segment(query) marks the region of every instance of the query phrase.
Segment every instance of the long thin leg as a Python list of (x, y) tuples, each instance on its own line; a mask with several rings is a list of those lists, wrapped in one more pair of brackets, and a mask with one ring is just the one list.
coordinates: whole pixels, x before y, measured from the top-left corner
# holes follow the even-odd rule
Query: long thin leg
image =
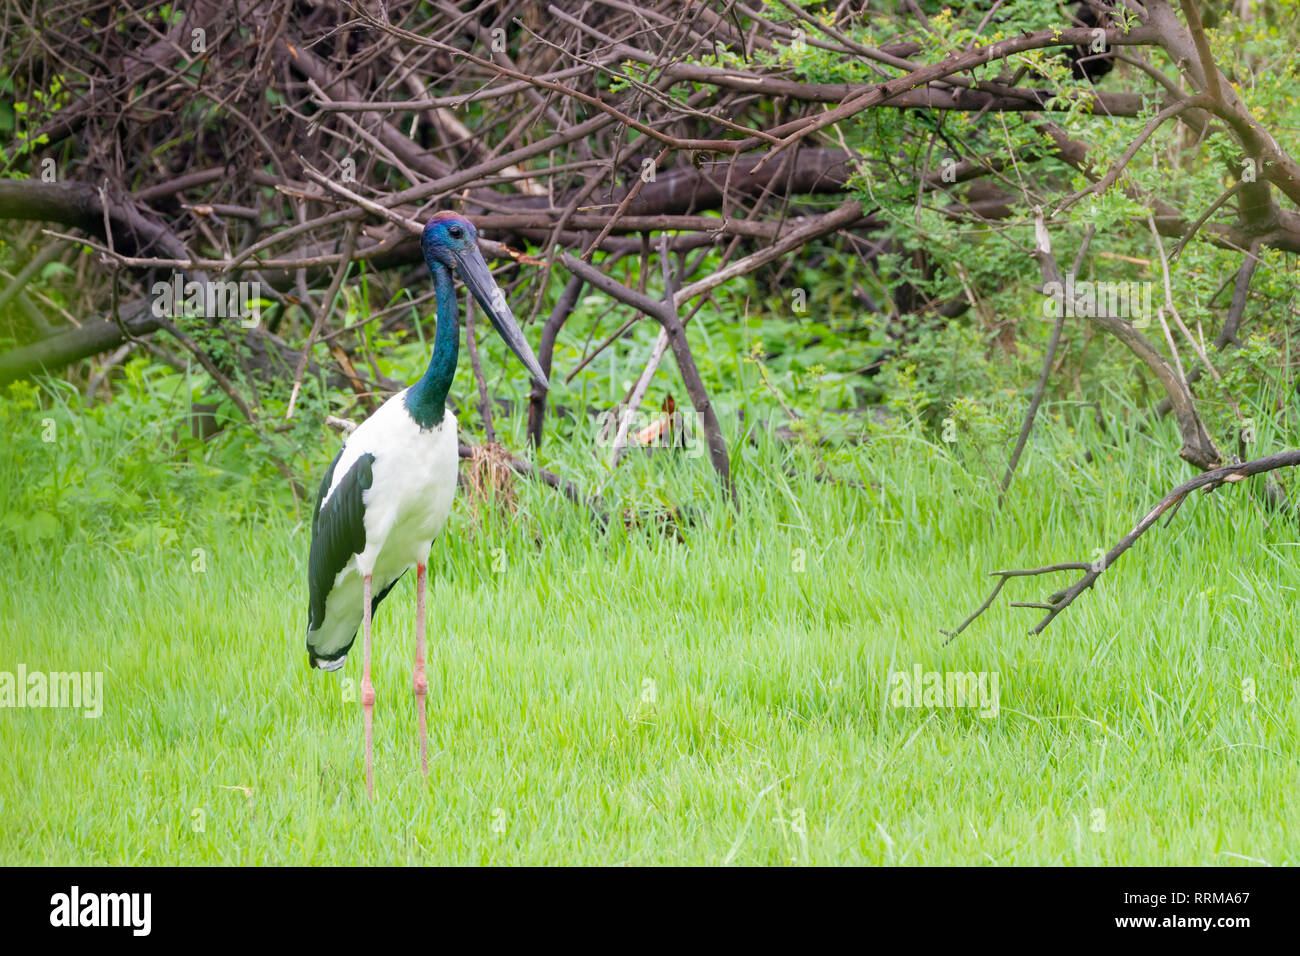
[(371, 679), (371, 607), (372, 577), (368, 574), (363, 577), (363, 671), (361, 687), (365, 748), (365, 762), (366, 782), (368, 798), (373, 802), (373, 712), (376, 696)]
[(426, 698), (428, 686), (425, 667), (426, 627), (426, 565), (420, 562), (417, 566), (416, 627), (416, 647), (413, 678), (413, 683), (417, 709), (422, 773), (427, 777), (428, 773), (428, 748), (426, 718)]

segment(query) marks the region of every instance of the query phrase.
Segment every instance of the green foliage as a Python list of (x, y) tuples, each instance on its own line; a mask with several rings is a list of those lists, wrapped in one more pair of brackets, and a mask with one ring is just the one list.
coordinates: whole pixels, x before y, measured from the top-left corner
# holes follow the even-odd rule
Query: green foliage
[[(962, 452), (909, 421), (882, 422), (862, 444), (839, 449), (830, 478), (815, 447), (727, 429), (738, 466), (742, 511), (732, 512), (697, 462), (675, 473), (699, 505), (681, 540), (644, 525), (601, 532), (552, 489), (522, 482), (514, 518), (474, 524), (462, 499), (432, 557), (429, 660), (430, 780), (420, 777), (409, 689), (415, 598), (408, 575), (380, 609), (375, 638), (377, 803), (365, 801), (355, 655), (338, 675), (307, 670), (302, 659), (307, 529), (273, 476), (232, 476), (199, 467), (144, 415), (185, 379), (141, 383), (132, 369), (132, 397), (106, 405), (98, 427), (70, 394), (19, 387), (6, 396), (4, 428), (21, 450), (0, 444), (5, 487), (78, 468), (66, 483), (112, 489), (95, 507), (30, 544), (7, 531), (0, 552), (0, 642), (8, 667), (103, 672), (103, 716), (89, 720), (76, 710), (5, 710), (0, 745), (9, 756), (0, 857), (5, 864), (647, 863), (1294, 864), (1300, 851), (1297, 801), (1296, 619), (1277, 603), (1300, 586), (1292, 525), (1267, 519), (1241, 487), (1193, 498), (1038, 639), (1022, 636), (1037, 614), (1008, 602), (1040, 599), (1056, 582), (1012, 582), (986, 616), (951, 645), (942, 635), (985, 597), (985, 570), (1083, 558), (1124, 531), (1185, 472), (1164, 446), (1136, 433), (1108, 437), (1044, 422), (1000, 513), (992, 485), (954, 457)], [(912, 668), (1000, 674), (999, 717), (984, 720), (968, 709), (890, 707), (888, 674)], [(959, 401), (952, 410), (964, 429), (994, 428), (977, 407)], [(44, 416), (61, 423), (54, 448), (32, 439)], [(629, 465), (673, 469), (665, 454)], [(153, 521), (116, 528), (142, 512)]]
[(10, 169), (15, 162), (49, 143), (49, 137), (44, 134), (37, 135), (35, 130), (45, 118), (64, 106), (69, 100), (62, 75), (54, 74), (45, 87), (34, 87), (26, 93), (31, 99), (19, 99), (20, 92), (12, 77), (0, 77), (0, 174), (22, 178)]
[[(364, 404), (309, 372), (292, 402), (289, 375), (234, 377), (254, 412), (250, 423), (207, 373), (133, 356), (94, 402), (62, 378), (12, 385), (1, 395), (0, 646), (33, 666), (108, 670), (103, 724), (70, 713), (5, 715), (0, 746), (14, 756), (11, 786), (1, 792), (0, 863), (622, 862), (1294, 863), (1297, 857), (1295, 616), (1284, 612), (1297, 587), (1293, 525), (1263, 512), (1247, 486), (1195, 497), (1034, 642), (1018, 637), (1035, 619), (1006, 602), (1040, 600), (1060, 582), (1015, 582), (977, 625), (950, 646), (940, 636), (986, 596), (983, 571), (1093, 557), (1185, 475), (1170, 422), (1151, 415), (1159, 397), (1123, 347), (1079, 320), (1067, 323), (1045, 405), (1004, 503), (997, 491), (1051, 332), (1032, 257), (1032, 207), (1086, 186), (1028, 117), (874, 110), (825, 132), (860, 159), (850, 188), (885, 226), (871, 261), (840, 237), (717, 290), (692, 313), (688, 335), (730, 451), (741, 509), (729, 506), (702, 454), (635, 450), (615, 469), (589, 413), (625, 399), (659, 332), (645, 320), (595, 355), (630, 313), (588, 292), (559, 336), (541, 464), (593, 496), (614, 519), (604, 531), (553, 489), (517, 480), (518, 509), (473, 513), (461, 499), (435, 552), (432, 659), (433, 779), (413, 773), (413, 720), (398, 694), (409, 685), (410, 584), (404, 581), (381, 611), (376, 671), (381, 692), (378, 807), (361, 797), (358, 718), (337, 676), (306, 672), (300, 659), (309, 514), (316, 481), (339, 444), (324, 417), (362, 418)], [(1196, 386), (1208, 426), (1224, 451), (1256, 456), (1296, 442), (1294, 258), (1264, 250), (1238, 345), (1214, 350), (1241, 252), (1197, 239), (1172, 260), (1173, 301), (1215, 367)], [(1147, 198), (1159, 193), (1192, 217), (1216, 202), (1241, 169), (1237, 143), (1216, 129), (1192, 151), (1171, 123), (1140, 150), (1118, 186), (1051, 217), (1057, 260), (1072, 262), (1088, 225), (1097, 231), (1080, 278), (1164, 287), (1159, 251), (1146, 225)], [(1262, 30), (1219, 15), (1210, 40), (1251, 111), (1292, 150), (1298, 128), (1296, 0), (1284, 0)], [(977, 37), (984, 12), (924, 0), (930, 31), (867, 8), (843, 32), (871, 46), (920, 37), (923, 61), (1061, 22), (1059, 5), (1010, 0)], [(419, 305), (385, 328), (375, 318), (365, 272), (345, 283), (340, 307), (360, 369), (407, 383), (425, 367), (433, 324)], [(1123, 122), (1091, 114), (1088, 89), (1052, 51), (1032, 51), (978, 69), (978, 77), (1033, 70), (1067, 132), (1090, 143), (1104, 169), (1158, 107)], [(988, 724), (965, 712), (901, 713), (886, 706), (886, 675), (915, 661), (929, 669), (998, 670), (1004, 678), (1003, 718)], [(992, 158), (1014, 208), (996, 227), (957, 215), (921, 175), (970, 158)], [(528, 386), (502, 342), (480, 320), (476, 336), (502, 442), (522, 451)], [(876, 68), (805, 42), (780, 42), (754, 58), (807, 82), (877, 82)], [(33, 116), (62, 108), (58, 85), (31, 95), (0, 77), (0, 164), (34, 151)], [(176, 325), (226, 370), (247, 365), (249, 342), (239, 328), (181, 316)], [(479, 441), (486, 428), (468, 355), (451, 388), (464, 437)], [(654, 378), (642, 410), (690, 404), (671, 355)], [(622, 283), (662, 296), (661, 266), (630, 257), (605, 266)], [(54, 263), (31, 285), (55, 310), (67, 307), (74, 273)], [(515, 297), (545, 314), (566, 278), (555, 268)], [(266, 317), (303, 342), (302, 315), (266, 302)], [(630, 62), (604, 86), (614, 95), (651, 76)], [(167, 148), (196, 137), (211, 115), (196, 106)], [(701, 63), (737, 67), (738, 51), (717, 47)], [(1080, 824), (1102, 806), (1113, 826), (1099, 834)], [(782, 3), (766, 3), (771, 18), (806, 29)], [(821, 209), (826, 197), (792, 197), (796, 215)], [(699, 275), (723, 265), (716, 248), (699, 259)], [(1182, 366), (1197, 368), (1196, 349), (1177, 339)], [(182, 14), (167, 5), (150, 15), (163, 27)], [(464, 116), (477, 123), (493, 106), (469, 103)], [(6, 272), (22, 251), (0, 242)]]
[[(864, 316), (852, 337), (886, 357), (886, 372), (859, 390), (858, 398), (885, 402), (936, 429), (959, 405), (988, 407), (1000, 418), (1024, 408), (1046, 340), (1037, 263), (1031, 258), (1033, 205), (1090, 185), (1087, 179), (1056, 157), (1052, 144), (1031, 116), (1004, 112), (993, 122), (970, 114), (876, 109), (829, 129), (830, 138), (859, 158), (852, 182), (861, 202), (886, 224), (883, 237), (894, 248), (871, 268), (825, 271), (811, 283), (823, 303), (872, 272), (885, 300), (904, 292), (904, 300), (929, 304), (967, 301), (964, 313), (953, 319), (932, 320), (924, 310), (876, 321)], [(1056, 258), (1066, 269), (1087, 227), (1096, 229), (1080, 280), (1148, 284), (1156, 306), (1163, 300), (1164, 274), (1146, 221), (1150, 197), (1158, 196), (1193, 215), (1213, 204), (1244, 169), (1242, 147), (1225, 129), (1212, 127), (1199, 150), (1188, 150), (1183, 129), (1170, 121), (1139, 150), (1116, 186), (1055, 213), (1050, 226)], [(1210, 10), (1212, 45), (1239, 93), (1265, 128), (1277, 131), (1284, 149), (1295, 150), (1300, 108), (1288, 81), (1300, 63), (1300, 34), (1285, 14), (1244, 25), (1228, 11)], [(976, 45), (1060, 26), (1060, 8), (1031, 0), (1001, 4), (995, 19), (985, 23), (985, 10), (927, 4), (928, 28), (918, 33), (888, 11), (864, 11), (836, 28), (854, 42), (876, 47), (904, 39), (922, 43), (916, 62), (933, 62)], [(1119, 120), (1091, 114), (1091, 84), (1074, 76), (1057, 50), (1036, 50), (989, 62), (976, 76), (1033, 71), (1034, 85), (1054, 95), (1052, 120), (1093, 148), (1089, 155), (1105, 171), (1160, 106), (1155, 94), (1137, 119)], [(1069, 377), (1053, 376), (1051, 397), (1091, 400), (1108, 393), (1151, 403), (1160, 396), (1134, 375), (1134, 358), (1078, 320), (1067, 323), (1061, 351)], [(1171, 264), (1172, 297), (1186, 321), (1208, 342), (1222, 321), (1241, 252), (1194, 240)], [(806, 41), (818, 32), (776, 0), (768, 0), (763, 14), (803, 33), (755, 55), (758, 63), (782, 67), (802, 81), (821, 83), (876, 83), (882, 74), (863, 57), (845, 58)], [(946, 212), (947, 197), (921, 180), (963, 160), (998, 164), (1002, 186), (1011, 192), (1012, 217), (994, 227)], [(1295, 317), (1293, 263), (1274, 252), (1265, 252), (1242, 327), (1282, 350)], [(1294, 403), (1289, 365), (1280, 376), (1247, 371), (1248, 357), (1233, 358), (1229, 350), (1212, 358), (1233, 381), (1243, 414), (1269, 419), (1272, 431), (1282, 432)], [(1207, 419), (1220, 445), (1234, 447), (1240, 417), (1219, 394), (1207, 394)], [(1101, 81), (1101, 88), (1142, 88), (1147, 78), (1123, 66)], [(1181, 365), (1192, 369), (1200, 363), (1192, 344), (1175, 331)], [(814, 17), (827, 17), (823, 4), (802, 3)], [(1155, 325), (1147, 334), (1166, 348)], [(1128, 29), (1133, 21), (1121, 15), (1115, 25)], [(1210, 220), (1231, 220), (1231, 208)], [(960, 197), (964, 186), (946, 186)]]
[[(179, 374), (137, 358), (126, 364), (126, 376), (110, 404), (87, 404), (75, 390), (58, 379), (46, 379), (38, 386), (14, 382), (0, 401), (0, 427), (8, 438), (0, 446), (0, 484), (7, 490), (0, 525), (0, 545), (15, 548), (56, 548), (73, 539), (82, 547), (136, 550), (147, 547), (174, 545), (206, 509), (217, 508), (232, 521), (250, 520), (270, 506), (293, 509), (291, 493), (271, 465), (265, 442), (244, 426), (230, 404), (202, 405), (206, 395), (198, 377)], [(192, 435), (201, 413), (226, 434), (217, 441), (201, 441)]]

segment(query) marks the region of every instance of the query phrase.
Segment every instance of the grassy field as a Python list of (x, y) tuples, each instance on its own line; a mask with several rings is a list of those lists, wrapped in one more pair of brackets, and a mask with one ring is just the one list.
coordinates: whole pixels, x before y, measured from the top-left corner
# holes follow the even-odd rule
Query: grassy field
[[(1083, 559), (1112, 542), (1185, 473), (1162, 447), (1140, 443), (1084, 466), (1048, 444), (1032, 446), (1001, 513), (988, 477), (917, 433), (899, 431), (837, 455), (838, 483), (815, 480), (808, 456), (759, 442), (736, 453), (742, 511), (737, 517), (711, 492), (706, 460), (643, 466), (678, 468), (697, 517), (678, 540), (651, 527), (598, 532), (555, 492), (521, 482), (516, 516), (473, 518), (462, 499), (431, 560), (430, 778), (420, 777), (410, 679), (414, 601), (408, 576), (377, 615), (376, 804), (364, 799), (358, 653), (335, 675), (308, 670), (302, 641), (308, 529), (284, 508), (232, 519), (219, 501), (208, 518), (179, 518), (173, 535), (131, 548), (77, 537), (2, 552), (0, 670), (103, 671), (103, 716), (90, 720), (74, 709), (1, 709), (0, 863), (117, 864), (538, 863), (631, 864), (1289, 864), (1300, 855), (1295, 527), (1268, 518), (1240, 486), (1190, 500), (1168, 528), (1154, 529), (1041, 637), (1025, 636), (1038, 613), (1007, 607), (1008, 600), (1042, 601), (1056, 580), (1012, 583), (987, 614), (947, 647), (942, 634), (984, 599), (990, 569)], [(913, 669), (998, 674), (997, 717), (958, 707), (892, 707), (888, 674)]]

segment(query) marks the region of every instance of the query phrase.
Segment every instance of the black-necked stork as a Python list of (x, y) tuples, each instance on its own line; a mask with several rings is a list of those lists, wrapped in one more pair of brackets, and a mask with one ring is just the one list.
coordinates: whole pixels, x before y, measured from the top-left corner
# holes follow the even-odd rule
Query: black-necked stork
[(418, 382), (393, 396), (351, 433), (322, 480), (313, 517), (309, 565), (309, 611), (306, 643), (310, 666), (334, 671), (343, 665), (360, 624), (363, 633), (362, 700), (367, 794), (373, 799), (373, 708), (376, 696), (371, 680), (371, 621), (374, 610), (408, 569), (416, 568), (416, 646), (413, 679), (417, 707), (422, 771), (427, 775), (425, 640), (426, 567), (431, 546), (448, 518), (457, 482), (458, 450), (456, 418), (444, 407), (459, 354), (458, 307), (453, 285), (453, 269), (480, 304), (496, 329), (539, 385), (546, 389), (547, 379), (479, 251), (475, 227), (461, 215), (441, 211), (430, 220), (421, 234), (421, 248), (435, 285), (437, 313), (435, 342), (428, 368)]

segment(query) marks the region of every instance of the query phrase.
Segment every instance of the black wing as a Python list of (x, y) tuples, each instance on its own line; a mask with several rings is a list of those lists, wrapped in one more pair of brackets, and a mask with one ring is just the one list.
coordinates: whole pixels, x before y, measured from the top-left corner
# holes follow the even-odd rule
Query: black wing
[(336, 577), (354, 555), (362, 552), (366, 545), (363, 492), (372, 485), (374, 454), (363, 454), (351, 467), (327, 502), (322, 502), (329, 490), (335, 468), (342, 454), (341, 450), (327, 471), (319, 490), (313, 518), (309, 565), (309, 630), (317, 630), (324, 622), (327, 599)]
[(384, 588), (372, 597), (371, 607), (372, 619), (379, 604), (388, 594), (399, 581), (404, 577), (406, 570), (403, 570), (401, 574)]

